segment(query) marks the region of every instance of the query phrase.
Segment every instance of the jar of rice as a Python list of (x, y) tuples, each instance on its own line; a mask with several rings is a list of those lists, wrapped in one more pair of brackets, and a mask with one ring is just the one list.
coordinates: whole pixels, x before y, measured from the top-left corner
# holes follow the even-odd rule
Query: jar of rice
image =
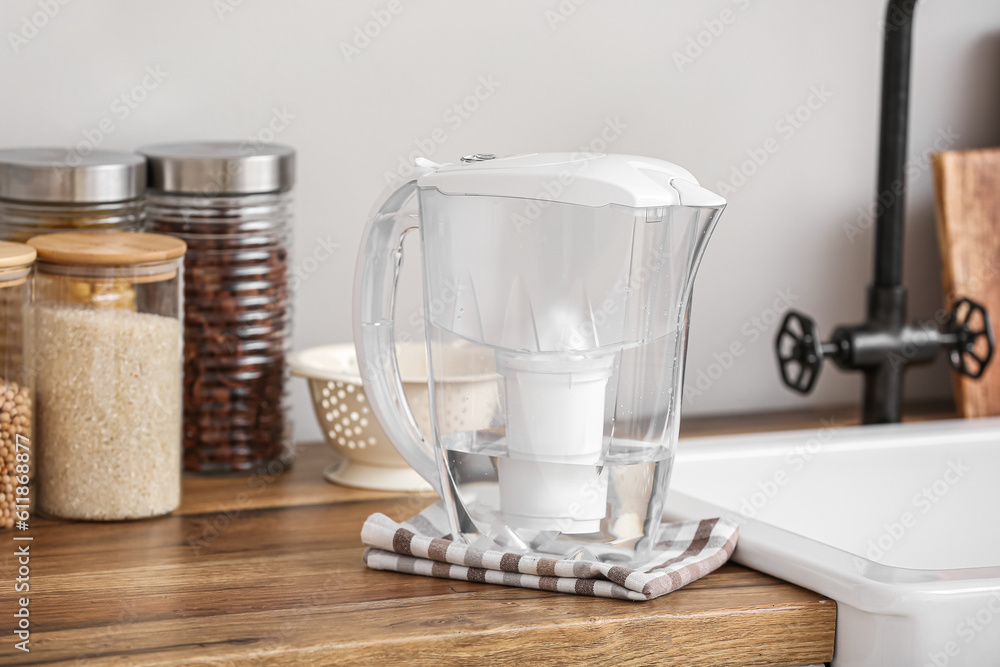
[(33, 309), (35, 342), (38, 511), (59, 518), (106, 521), (151, 517), (169, 513), (179, 505), (181, 485), (182, 262), (186, 247), (183, 241), (158, 234), (112, 231), (50, 234), (33, 238), (28, 243), (38, 251)]

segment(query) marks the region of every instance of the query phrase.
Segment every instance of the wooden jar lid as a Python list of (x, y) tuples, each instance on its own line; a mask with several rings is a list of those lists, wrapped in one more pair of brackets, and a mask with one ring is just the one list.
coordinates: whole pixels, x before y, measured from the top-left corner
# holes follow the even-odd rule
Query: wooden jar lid
[[(27, 268), (36, 258), (36, 250), (27, 244), (0, 241), (0, 269), (10, 269)], [(0, 288), (12, 287), (26, 283), (27, 276), (19, 271), (14, 273), (20, 277), (11, 279), (7, 276), (0, 276)]]
[(87, 265), (130, 265), (165, 261), (182, 257), (186, 251), (186, 242), (170, 236), (150, 233), (111, 231), (87, 231), (50, 234), (32, 237), (27, 243), (37, 251), (39, 259), (60, 264)]
[(36, 252), (35, 248), (25, 244), (19, 243), (0, 241), (0, 269), (20, 267), (29, 265), (36, 259)]

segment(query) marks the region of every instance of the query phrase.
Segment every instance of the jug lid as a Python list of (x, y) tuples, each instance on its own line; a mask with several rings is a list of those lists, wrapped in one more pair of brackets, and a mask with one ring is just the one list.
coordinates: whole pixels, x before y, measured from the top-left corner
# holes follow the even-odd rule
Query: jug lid
[(464, 157), (459, 163), (442, 165), (434, 171), (420, 177), (416, 184), (422, 188), (434, 188), (448, 195), (495, 196), (541, 200), (597, 207), (613, 204), (636, 208), (647, 208), (677, 205), (697, 207), (723, 207), (726, 203), (724, 198), (702, 187), (690, 172), (675, 164), (663, 160), (629, 155), (571, 153), (534, 153), (496, 158), (490, 154), (476, 154)]

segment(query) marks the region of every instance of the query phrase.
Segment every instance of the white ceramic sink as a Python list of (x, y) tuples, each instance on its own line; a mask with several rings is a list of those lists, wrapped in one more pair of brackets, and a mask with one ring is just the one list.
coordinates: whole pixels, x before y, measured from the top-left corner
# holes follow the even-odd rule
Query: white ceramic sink
[(670, 518), (729, 516), (742, 524), (734, 561), (826, 595), (839, 603), (834, 666), (1000, 666), (1000, 418), (866, 427), (839, 427), (833, 423), (816, 430), (681, 440), (665, 514)]

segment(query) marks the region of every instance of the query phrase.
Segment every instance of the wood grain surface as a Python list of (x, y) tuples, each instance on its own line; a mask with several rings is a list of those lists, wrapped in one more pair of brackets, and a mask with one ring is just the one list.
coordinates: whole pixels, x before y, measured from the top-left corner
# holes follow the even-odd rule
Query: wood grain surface
[[(347, 489), (325, 483), (320, 474), (335, 456), (324, 445), (304, 446), (293, 469), (279, 474), (221, 479), (187, 478), (183, 506), (173, 516), (143, 521), (101, 524), (60, 522), (34, 518), (31, 523), (31, 654), (14, 650), (9, 628), (0, 651), (1, 664), (127, 665), (206, 664), (239, 665), (388, 664), (569, 664), (725, 666), (809, 664), (832, 659), (836, 616), (836, 604), (819, 595), (734, 564), (665, 597), (643, 603), (581, 597), (367, 570), (362, 561), (359, 533), (363, 520), (376, 510), (402, 521), (435, 499), (432, 495), (403, 495)], [(8, 554), (3, 561), (5, 627), (10, 626), (15, 559)], [(11, 544), (9, 531), (0, 537)]]
[[(1000, 323), (1000, 148), (983, 150), (949, 151), (935, 155), (934, 161), (937, 201), (937, 224), (943, 268), (943, 277), (947, 307), (951, 307), (957, 298), (968, 297), (982, 304), (991, 315), (995, 324)], [(979, 381), (955, 375), (956, 402), (959, 414), (965, 418), (1000, 415), (1000, 363), (993, 362)]]

